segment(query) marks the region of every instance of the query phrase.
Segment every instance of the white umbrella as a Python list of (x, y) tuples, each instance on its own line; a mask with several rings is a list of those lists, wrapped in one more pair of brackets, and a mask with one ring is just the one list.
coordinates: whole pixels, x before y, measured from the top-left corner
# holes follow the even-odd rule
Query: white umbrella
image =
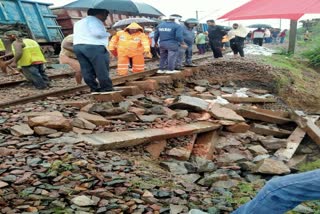
[(134, 22), (135, 22), (140, 25), (144, 26), (147, 25), (156, 25), (157, 23), (156, 21), (146, 18), (127, 18), (129, 19), (124, 19), (117, 22), (111, 27), (116, 28), (120, 28), (125, 27)]

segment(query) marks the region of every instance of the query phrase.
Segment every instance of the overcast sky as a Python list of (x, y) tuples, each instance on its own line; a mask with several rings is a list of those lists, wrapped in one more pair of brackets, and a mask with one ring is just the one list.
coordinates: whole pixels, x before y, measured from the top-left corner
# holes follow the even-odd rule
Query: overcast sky
[[(198, 11), (199, 18), (201, 22), (205, 22), (208, 19), (216, 19), (221, 16), (233, 9), (249, 1), (250, 0), (187, 0), (138, 0), (138, 1), (147, 3), (153, 6), (162, 12), (166, 15), (174, 14), (178, 14), (182, 15), (184, 19), (196, 17), (196, 11)], [(262, 20), (256, 20), (236, 21), (238, 22), (247, 25), (259, 23), (264, 23), (269, 24), (276, 28), (280, 27), (280, 22), (282, 29), (289, 28), (289, 20), (285, 20), (275, 19), (266, 19)], [(54, 4), (54, 6), (60, 6), (75, 0), (34, 0), (36, 1), (49, 2)], [(224, 22), (218, 21), (218, 24), (228, 25), (231, 26), (233, 21), (228, 22)], [(303, 19), (315, 17), (320, 17), (320, 15), (314, 16), (309, 15), (303, 17)]]

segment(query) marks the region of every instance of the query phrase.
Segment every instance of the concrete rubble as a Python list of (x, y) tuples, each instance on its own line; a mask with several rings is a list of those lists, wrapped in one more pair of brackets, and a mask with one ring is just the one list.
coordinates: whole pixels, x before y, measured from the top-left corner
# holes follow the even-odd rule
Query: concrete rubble
[[(242, 90), (233, 84), (213, 84), (205, 80), (193, 79), (181, 80), (178, 75), (174, 77), (154, 78), (127, 83), (121, 93), (96, 95), (89, 99), (87, 95), (74, 95), (69, 101), (56, 99), (43, 101), (31, 106), (1, 112), (2, 124), (0, 142), (0, 205), (2, 213), (40, 213), (46, 209), (50, 213), (62, 210), (68, 213), (186, 213), (193, 208), (198, 208), (215, 213), (230, 212), (236, 208), (234, 204), (224, 199), (231, 198), (246, 185), (262, 186), (271, 176), (288, 174), (309, 158), (315, 158), (319, 156), (318, 144), (312, 144), (311, 148), (302, 148), (308, 136), (319, 144), (319, 126), (307, 116), (302, 121), (295, 118), (283, 107), (278, 106), (277, 99), (268, 97), (258, 97), (270, 93), (266, 90), (252, 89)], [(215, 102), (219, 98), (225, 98), (228, 102)], [(243, 97), (234, 97), (240, 90)]]

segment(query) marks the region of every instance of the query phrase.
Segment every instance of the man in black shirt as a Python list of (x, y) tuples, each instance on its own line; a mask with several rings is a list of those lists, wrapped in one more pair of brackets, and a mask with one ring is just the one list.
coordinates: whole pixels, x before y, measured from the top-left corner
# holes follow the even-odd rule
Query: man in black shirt
[(221, 50), (222, 46), (222, 38), (227, 34), (225, 30), (220, 26), (218, 26), (216, 25), (214, 20), (207, 20), (208, 28), (209, 46), (210, 44), (211, 49), (213, 52), (214, 58), (218, 58), (223, 57), (222, 54)]

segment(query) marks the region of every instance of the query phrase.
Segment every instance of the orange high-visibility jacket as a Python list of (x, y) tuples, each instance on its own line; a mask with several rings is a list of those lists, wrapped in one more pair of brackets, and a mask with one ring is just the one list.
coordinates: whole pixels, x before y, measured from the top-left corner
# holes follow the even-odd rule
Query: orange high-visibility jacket
[[(150, 45), (148, 37), (143, 32), (143, 28), (139, 25), (136, 23), (132, 23), (122, 31), (117, 32), (117, 34), (113, 36), (109, 44), (109, 49), (111, 52), (116, 51), (119, 56), (125, 56), (132, 57), (137, 55), (141, 55), (145, 52), (150, 52)], [(128, 33), (128, 29), (139, 29), (138, 33), (130, 34)]]

